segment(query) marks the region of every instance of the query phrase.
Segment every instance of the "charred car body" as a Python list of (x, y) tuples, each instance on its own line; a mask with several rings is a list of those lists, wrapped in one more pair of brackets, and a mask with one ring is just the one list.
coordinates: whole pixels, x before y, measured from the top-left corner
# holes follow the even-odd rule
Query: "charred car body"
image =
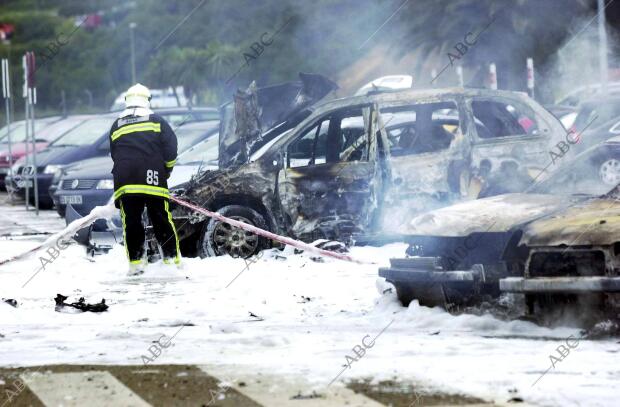
[(516, 293), (527, 315), (547, 321), (564, 321), (562, 316), (580, 324), (589, 324), (602, 318), (618, 318), (620, 294), (620, 165), (614, 174), (608, 171), (611, 163), (620, 159), (620, 136), (588, 149), (564, 165), (528, 193), (513, 193), (463, 203), (429, 212), (413, 218), (409, 226), (409, 257), (392, 260), (391, 267), (380, 269), (379, 274), (395, 285), (400, 301), (406, 305), (416, 298), (423, 305), (462, 308), (498, 298), (503, 293)]
[[(364, 95), (315, 104), (336, 86), (318, 75), (302, 75), (298, 83), (256, 90), (254, 86), (236, 95), (234, 103), (222, 107), (220, 138), (220, 170), (204, 172), (175, 192), (179, 197), (222, 214), (275, 232), (307, 241), (322, 238), (362, 242), (402, 234), (403, 220), (424, 209), (445, 206), (464, 199), (517, 190), (530, 180), (530, 170), (542, 168), (548, 161), (550, 147), (564, 136), (563, 127), (550, 113), (524, 94), (480, 89), (411, 90)], [(226, 254), (247, 257), (269, 244), (261, 238), (235, 229), (177, 206), (172, 210), (186, 256), (192, 250), (203, 256)], [(494, 182), (506, 177), (512, 180), (510, 184)]]

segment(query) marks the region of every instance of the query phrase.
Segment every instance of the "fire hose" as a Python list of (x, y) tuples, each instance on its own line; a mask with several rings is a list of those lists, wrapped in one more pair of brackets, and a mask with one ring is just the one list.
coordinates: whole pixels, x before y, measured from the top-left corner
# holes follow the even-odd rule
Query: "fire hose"
[[(170, 196), (170, 200), (197, 212), (201, 213), (209, 217), (264, 237), (290, 246), (322, 256), (359, 264), (376, 264), (372, 262), (367, 262), (355, 259), (348, 255), (322, 249), (298, 240), (276, 234), (246, 223), (231, 219), (220, 214), (182, 200), (174, 196)], [(63, 230), (53, 235), (44, 242), (29, 250), (19, 254), (0, 261), (0, 266), (23, 258), (45, 247), (51, 243), (56, 243), (58, 240), (69, 237), (81, 229), (88, 226), (98, 219), (109, 217), (113, 214), (114, 208), (113, 203), (106, 206), (97, 207), (92, 210), (90, 214), (80, 219), (75, 220)]]
[(361, 264), (374, 264), (376, 263), (366, 262), (352, 258), (351, 256), (322, 249), (303, 242), (298, 240), (276, 234), (246, 223), (231, 219), (220, 214), (206, 209), (185, 201), (170, 195), (170, 200), (195, 211), (233, 226), (250, 232), (255, 234), (299, 249), (317, 254), (321, 256), (334, 258), (340, 260)]

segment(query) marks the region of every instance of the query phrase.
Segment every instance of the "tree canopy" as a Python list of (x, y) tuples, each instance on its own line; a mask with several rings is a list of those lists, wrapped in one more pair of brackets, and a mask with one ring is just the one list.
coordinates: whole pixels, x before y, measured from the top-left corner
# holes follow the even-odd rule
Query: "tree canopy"
[[(371, 50), (378, 46), (386, 47), (394, 56), (415, 53), (415, 64), (408, 73), (427, 76), (432, 64), (448, 63), (447, 55), (468, 32), (477, 30), (492, 21), (487, 30), (458, 62), (471, 72), (467, 83), (473, 86), (483, 86), (486, 66), (491, 61), (497, 63), (501, 88), (525, 90), (524, 58), (533, 57), (543, 82), (562, 73), (558, 68), (558, 51), (596, 14), (596, 0), (522, 0), (508, 1), (486, 0), (320, 0), (312, 2), (301, 0), (229, 0), (225, 1), (183, 0), (5, 0), (0, 7), (0, 22), (15, 25), (13, 39), (0, 45), (0, 55), (11, 60), (14, 95), (21, 96), (21, 57), (27, 51), (35, 51), (40, 65), (36, 73), (40, 110), (59, 111), (63, 91), (70, 111), (108, 108), (116, 96), (131, 84), (130, 24), (134, 23), (137, 80), (154, 88), (183, 85), (187, 94), (201, 104), (217, 104), (227, 100), (237, 87), (245, 87), (253, 80), (262, 85), (294, 79), (300, 71), (320, 73), (336, 80), (348, 67), (360, 65)], [(617, 49), (614, 26), (619, 8), (613, 4), (607, 9), (612, 61)], [(596, 63), (582, 60), (575, 63)]]

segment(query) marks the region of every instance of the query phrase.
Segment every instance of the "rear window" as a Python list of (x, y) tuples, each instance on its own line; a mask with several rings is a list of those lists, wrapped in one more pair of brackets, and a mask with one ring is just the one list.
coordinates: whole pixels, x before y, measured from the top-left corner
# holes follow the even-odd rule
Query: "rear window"
[(483, 100), (472, 101), (473, 112), (476, 122), (476, 127), (479, 138), (487, 139), (507, 137), (522, 136), (533, 133), (537, 129), (534, 114), (524, 107), (502, 102)]
[(52, 142), (70, 130), (78, 125), (86, 119), (82, 119), (69, 118), (61, 120), (43, 128), (41, 131), (37, 132), (37, 138)]
[[(10, 134), (12, 143), (20, 143), (26, 141), (26, 127), (23, 122), (11, 125), (11, 130)], [(49, 121), (39, 121), (39, 122), (35, 120), (35, 131), (37, 134), (37, 139), (41, 139), (38, 133), (47, 126), (49, 125)], [(6, 125), (1, 131), (0, 136), (0, 142), (8, 144), (8, 129)]]

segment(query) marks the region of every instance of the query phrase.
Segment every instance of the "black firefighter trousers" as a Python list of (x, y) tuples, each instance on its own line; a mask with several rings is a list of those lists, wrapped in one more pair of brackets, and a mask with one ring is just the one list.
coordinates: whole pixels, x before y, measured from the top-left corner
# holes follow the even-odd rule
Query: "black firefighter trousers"
[(164, 260), (173, 259), (177, 265), (180, 261), (180, 256), (179, 241), (169, 208), (168, 200), (164, 198), (143, 194), (126, 194), (119, 197), (124, 236), (125, 246), (128, 258), (131, 264), (135, 264), (140, 263), (144, 256), (145, 231), (142, 221), (142, 216), (145, 205), (157, 240), (164, 254)]

